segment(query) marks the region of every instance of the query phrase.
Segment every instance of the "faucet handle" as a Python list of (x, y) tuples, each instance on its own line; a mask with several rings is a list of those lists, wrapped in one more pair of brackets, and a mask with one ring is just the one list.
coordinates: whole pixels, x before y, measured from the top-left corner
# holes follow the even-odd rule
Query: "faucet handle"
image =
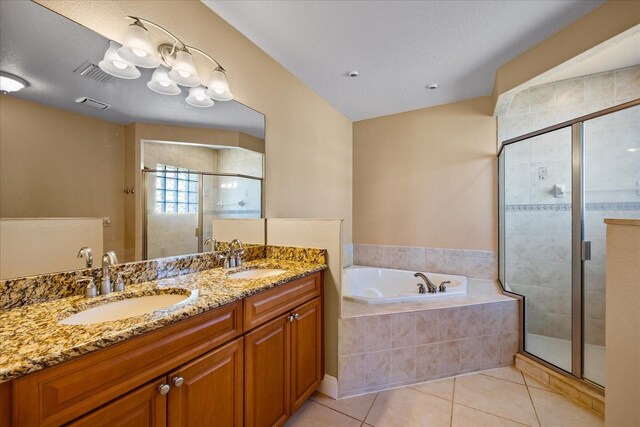
[(119, 273), (115, 282), (114, 287), (114, 292), (121, 292), (125, 290), (125, 285), (122, 273)]
[(446, 292), (446, 285), (451, 283), (451, 281), (444, 281), (440, 283), (439, 288), (439, 292)]
[(76, 279), (76, 284), (84, 286), (84, 298), (93, 298), (97, 296), (97, 288), (92, 277), (86, 276), (82, 276), (77, 278)]

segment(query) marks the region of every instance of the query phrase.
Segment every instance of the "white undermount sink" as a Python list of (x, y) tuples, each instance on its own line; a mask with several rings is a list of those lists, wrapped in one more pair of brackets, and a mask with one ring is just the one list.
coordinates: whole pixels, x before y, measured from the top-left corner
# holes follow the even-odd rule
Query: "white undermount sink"
[(63, 319), (59, 321), (60, 324), (69, 325), (84, 325), (124, 319), (154, 312), (154, 311), (166, 308), (184, 301), (190, 298), (190, 293), (175, 294), (167, 293), (161, 294), (135, 297), (114, 301), (84, 310)]
[(228, 275), (228, 278), (235, 279), (256, 279), (269, 277), (281, 274), (286, 272), (286, 270), (280, 269), (255, 269), (251, 270), (247, 270), (234, 273)]

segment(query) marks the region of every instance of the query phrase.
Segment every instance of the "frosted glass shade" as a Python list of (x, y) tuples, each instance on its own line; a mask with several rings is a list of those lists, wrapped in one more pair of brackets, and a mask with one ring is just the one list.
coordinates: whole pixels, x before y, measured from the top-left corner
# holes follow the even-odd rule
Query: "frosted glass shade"
[(123, 45), (118, 52), (119, 55), (130, 63), (143, 68), (154, 68), (160, 66), (160, 59), (156, 53), (153, 44), (152, 44), (147, 30), (141, 24), (135, 23), (129, 26)]
[(181, 50), (176, 52), (176, 58), (168, 75), (171, 80), (177, 84), (188, 87), (194, 87), (200, 85), (200, 81), (191, 54), (187, 51)]
[(190, 89), (189, 94), (190, 95), (186, 98), (186, 102), (190, 105), (203, 108), (210, 107), (214, 105), (214, 101), (209, 98), (206, 94), (204, 86), (198, 86)]
[(168, 76), (169, 69), (161, 64), (154, 72), (151, 79), (147, 84), (147, 87), (155, 92), (165, 95), (177, 95), (181, 93), (181, 90)]
[(213, 73), (208, 85), (207, 95), (213, 99), (219, 101), (227, 101), (233, 99), (233, 96), (230, 91), (226, 77), (225, 73), (222, 69), (218, 68), (212, 72)]
[(141, 76), (140, 71), (133, 65), (121, 57), (118, 52), (120, 45), (112, 41), (110, 41), (109, 47), (105, 53), (103, 60), (98, 63), (98, 66), (107, 73), (116, 77), (126, 79), (135, 79)]

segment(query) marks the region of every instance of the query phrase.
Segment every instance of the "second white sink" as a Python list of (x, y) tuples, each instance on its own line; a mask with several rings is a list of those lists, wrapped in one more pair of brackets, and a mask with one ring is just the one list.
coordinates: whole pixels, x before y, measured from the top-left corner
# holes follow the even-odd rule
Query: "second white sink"
[(69, 325), (83, 325), (124, 319), (153, 312), (179, 303), (184, 301), (191, 296), (187, 294), (158, 294), (153, 295), (129, 298), (108, 303), (84, 310), (63, 319), (59, 321), (60, 324)]
[(286, 270), (280, 269), (255, 269), (251, 270), (247, 270), (234, 273), (228, 275), (229, 278), (234, 279), (256, 279), (269, 277), (281, 274), (286, 272)]

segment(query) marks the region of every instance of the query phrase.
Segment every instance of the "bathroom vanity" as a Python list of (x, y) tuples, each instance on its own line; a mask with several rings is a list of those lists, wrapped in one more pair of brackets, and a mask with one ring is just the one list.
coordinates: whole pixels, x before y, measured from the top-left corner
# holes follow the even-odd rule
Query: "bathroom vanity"
[[(195, 315), (172, 312), (166, 325), (133, 337), (127, 337), (135, 328), (128, 327), (120, 342), (103, 346), (95, 332), (88, 340), (99, 349), (77, 357), (66, 355), (65, 360), (52, 366), (0, 383), (0, 424), (4, 426), (108, 426), (119, 425), (142, 426), (263, 426), (282, 425), (302, 404), (317, 387), (323, 376), (323, 266), (282, 261), (281, 265), (289, 274), (253, 280), (226, 280), (210, 294), (223, 304)], [(63, 334), (82, 334), (91, 329), (91, 325), (69, 327), (56, 324), (50, 338), (56, 340), (46, 351), (53, 352), (75, 340)], [(188, 275), (191, 282), (199, 284), (215, 275), (219, 279), (229, 273), (219, 268)], [(192, 305), (213, 304), (204, 291)], [(24, 353), (29, 344), (24, 342), (19, 351)], [(50, 326), (45, 319), (41, 327)], [(47, 354), (48, 359), (55, 358), (55, 354)]]

